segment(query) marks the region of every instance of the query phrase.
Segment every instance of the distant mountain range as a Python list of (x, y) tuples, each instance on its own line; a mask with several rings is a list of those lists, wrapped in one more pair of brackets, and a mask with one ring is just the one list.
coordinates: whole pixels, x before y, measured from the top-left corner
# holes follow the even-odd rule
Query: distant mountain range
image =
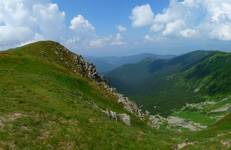
[(103, 73), (103, 74), (112, 70), (118, 67), (126, 64), (130, 64), (139, 62), (145, 59), (153, 59), (151, 60), (158, 59), (169, 59), (174, 57), (174, 55), (159, 55), (148, 53), (142, 53), (144, 54), (139, 54), (135, 55), (116, 57), (117, 56), (99, 57), (86, 57), (86, 59), (90, 62), (91, 62), (95, 65), (96, 65), (98, 72)]
[(187, 103), (192, 103), (199, 102), (204, 100), (204, 96), (209, 95), (209, 96), (226, 94), (231, 91), (231, 54), (217, 51), (195, 51), (184, 55), (172, 58), (173, 59), (146, 60), (133, 64), (124, 65), (109, 72), (105, 76), (111, 85), (118, 89), (122, 93), (128, 96), (146, 109), (154, 113), (160, 113), (163, 115), (169, 115), (175, 109), (182, 107)]

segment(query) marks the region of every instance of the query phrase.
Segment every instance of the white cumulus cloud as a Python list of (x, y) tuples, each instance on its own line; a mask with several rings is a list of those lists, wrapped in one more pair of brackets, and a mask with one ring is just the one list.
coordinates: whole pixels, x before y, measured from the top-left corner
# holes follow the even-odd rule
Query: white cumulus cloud
[(184, 38), (193, 38), (214, 39), (227, 41), (231, 40), (231, 0), (186, 0), (170, 0), (169, 6), (160, 12), (154, 15), (152, 8), (148, 4), (140, 6), (136, 6), (132, 11), (131, 20), (133, 26), (138, 27), (149, 26), (150, 30), (153, 34), (160, 35), (168, 37), (176, 36)]
[[(26, 44), (40, 40), (52, 40), (57, 41), (74, 50), (79, 50), (89, 48), (97, 48), (105, 46), (109, 46), (114, 40), (114, 45), (118, 45), (122, 43), (120, 36), (98, 37), (95, 31), (95, 28), (87, 18), (80, 14), (72, 18), (68, 26), (65, 24), (66, 18), (65, 12), (60, 10), (58, 4), (54, 3), (50, 0), (0, 0), (0, 50), (1, 50), (21, 45)], [(127, 29), (123, 26), (118, 26), (118, 32), (123, 32)]]
[(132, 25), (135, 27), (141, 27), (146, 26), (152, 24), (153, 20), (154, 14), (152, 10), (150, 5), (148, 4), (144, 4), (146, 5), (136, 6), (132, 11), (132, 16), (131, 14), (130, 18), (132, 22)]
[(171, 22), (167, 23), (165, 29), (163, 31), (163, 35), (172, 35), (172, 34), (176, 35), (184, 26), (184, 21), (180, 20), (178, 20)]
[(16, 27), (8, 26), (4, 25), (6, 26), (0, 26), (0, 47), (3, 47), (4, 48), (8, 46), (9, 45), (14, 45), (14, 44), (19, 42), (20, 41), (26, 41), (31, 39), (29, 38), (33, 36), (33, 35), (32, 31), (28, 28), (22, 27), (20, 26)]
[(211, 32), (211, 36), (213, 36), (215, 38), (222, 39), (220, 40), (230, 41), (231, 39), (231, 26), (229, 25), (224, 24), (222, 25), (217, 26), (219, 27), (215, 27), (215, 29)]
[(86, 19), (81, 15), (78, 15), (72, 19), (71, 22), (70, 29), (74, 30), (83, 31), (94, 31), (95, 29), (95, 27)]
[(89, 43), (88, 47), (91, 48), (101, 48), (107, 46), (122, 46), (126, 44), (126, 43), (123, 39), (123, 35), (122, 37), (121, 33), (117, 33), (117, 34), (111, 36), (103, 37), (97, 37), (92, 39)]
[(65, 13), (59, 10), (58, 5), (51, 2), (47, 0), (8, 0), (4, 1), (0, 1), (0, 33), (1, 31), (0, 38), (0, 48), (4, 48), (13, 47), (19, 45), (28, 41), (31, 41), (43, 39), (49, 39), (58, 40), (58, 37), (62, 37), (65, 32)]

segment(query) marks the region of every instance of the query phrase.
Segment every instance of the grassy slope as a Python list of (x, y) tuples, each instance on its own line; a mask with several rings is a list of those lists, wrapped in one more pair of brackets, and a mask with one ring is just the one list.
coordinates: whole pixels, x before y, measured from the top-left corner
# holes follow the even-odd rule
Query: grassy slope
[(186, 78), (192, 82), (192, 87), (200, 89), (200, 90), (203, 94), (207, 94), (212, 96), (217, 95), (225, 95), (231, 92), (231, 75), (230, 77), (231, 71), (231, 53), (226, 53), (220, 52), (215, 55), (212, 56), (193, 67), (184, 74), (186, 74)]
[(168, 149), (174, 141), (170, 139), (171, 134), (167, 131), (156, 131), (149, 128), (142, 122), (138, 121), (136, 117), (132, 116), (132, 126), (128, 127), (119, 122), (108, 119), (105, 115), (95, 110), (87, 101), (93, 101), (103, 108), (108, 108), (118, 112), (126, 112), (115, 102), (115, 98), (106, 92), (94, 82), (88, 79), (77, 76), (69, 71), (61, 63), (53, 54), (55, 46), (53, 42), (40, 42), (31, 45), (0, 53), (0, 144), (0, 148), (7, 149), (142, 149), (153, 149)]
[[(201, 95), (206, 95), (205, 99), (213, 104), (208, 104), (201, 110), (187, 110), (175, 112), (174, 115), (206, 125), (212, 125), (217, 120), (218, 120), (228, 113), (226, 109), (230, 107), (231, 103), (230, 93), (231, 91), (231, 80), (230, 76), (231, 70), (231, 57), (230, 53), (219, 52), (214, 55), (194, 66), (185, 72), (184, 71), (184, 76), (190, 84), (190, 87), (192, 90), (197, 89)], [(213, 112), (217, 110), (221, 110), (217, 112)]]
[(202, 131), (196, 133), (190, 134), (190, 136), (186, 134), (185, 137), (186, 135), (185, 141), (186, 141), (194, 144), (186, 146), (185, 149), (194, 150), (209, 149), (213, 150), (222, 149), (230, 149), (231, 147), (231, 128), (230, 124), (231, 120), (231, 114), (228, 114), (228, 115), (213, 125), (206, 129)]

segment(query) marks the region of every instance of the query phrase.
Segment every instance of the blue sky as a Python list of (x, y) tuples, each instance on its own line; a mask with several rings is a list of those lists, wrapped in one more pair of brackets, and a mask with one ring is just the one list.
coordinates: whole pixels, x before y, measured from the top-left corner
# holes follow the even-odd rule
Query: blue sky
[(66, 23), (69, 24), (70, 20), (75, 16), (78, 14), (82, 14), (84, 16), (93, 23), (100, 35), (114, 34), (116, 25), (121, 24), (130, 29), (131, 25), (129, 18), (131, 11), (135, 6), (149, 3), (148, 4), (152, 5), (153, 9), (156, 13), (161, 11), (168, 6), (169, 2), (168, 0), (99, 0), (95, 1), (91, 0), (54, 0), (52, 1), (58, 4), (59, 4), (60, 9), (65, 11), (67, 16)]
[(99, 56), (130, 55), (140, 53), (173, 54), (181, 54), (195, 50), (216, 50), (231, 51), (231, 0), (221, 0), (217, 1), (213, 0), (147, 0), (79, 0), (8, 0), (6, 1), (0, 1), (0, 49), (5, 49), (14, 47), (41, 40), (53, 40), (59, 42), (73, 51), (82, 55)]

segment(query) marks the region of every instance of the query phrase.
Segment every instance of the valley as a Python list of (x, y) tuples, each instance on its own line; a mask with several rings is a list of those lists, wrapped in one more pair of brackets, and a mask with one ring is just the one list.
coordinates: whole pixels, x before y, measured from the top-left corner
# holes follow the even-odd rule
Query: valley
[(221, 86), (229, 86), (223, 82), (229, 82), (229, 63), (224, 63), (229, 61), (229, 53), (225, 53), (213, 51), (196, 51), (184, 55), (175, 57), (171, 59), (165, 60), (160, 59), (158, 60), (145, 60), (138, 63), (126, 65), (120, 67), (106, 74), (105, 76), (109, 83), (123, 93), (138, 103), (139, 105), (143, 105), (144, 109), (148, 110), (153, 113), (160, 113), (163, 115), (167, 115), (171, 113), (171, 110), (182, 108), (187, 103), (195, 103), (205, 101), (211, 97), (216, 96), (225, 97), (227, 94), (226, 90), (231, 88)]

